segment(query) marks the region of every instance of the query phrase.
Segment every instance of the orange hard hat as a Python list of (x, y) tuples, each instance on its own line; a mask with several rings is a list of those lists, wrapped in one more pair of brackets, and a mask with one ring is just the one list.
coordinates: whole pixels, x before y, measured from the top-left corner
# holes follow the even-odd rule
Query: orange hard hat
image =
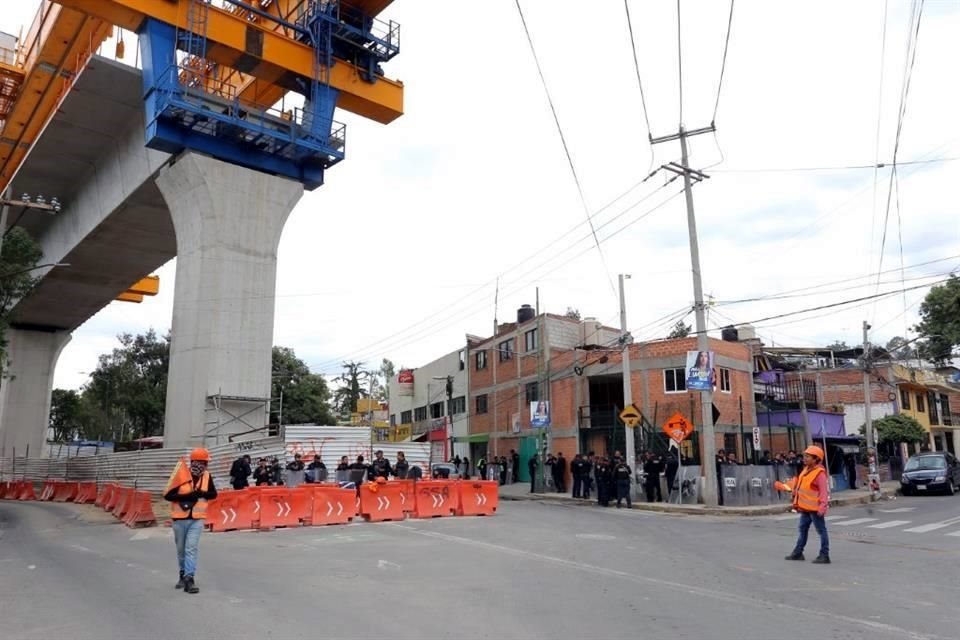
[(808, 454), (817, 458), (822, 461), (825, 457), (823, 449), (818, 446), (812, 445), (804, 449), (804, 454)]
[(201, 461), (210, 462), (210, 455), (208, 450), (204, 448), (200, 447), (201, 448), (196, 448), (191, 451), (190, 456), (190, 461)]

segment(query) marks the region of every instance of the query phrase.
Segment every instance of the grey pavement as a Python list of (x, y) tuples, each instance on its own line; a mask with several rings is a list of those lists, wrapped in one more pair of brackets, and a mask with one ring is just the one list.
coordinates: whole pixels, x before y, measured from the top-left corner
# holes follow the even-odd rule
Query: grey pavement
[[(788, 636), (882, 640), (903, 638), (941, 640), (960, 636), (959, 581), (955, 578), (960, 544), (960, 499), (930, 496), (835, 509), (830, 523), (834, 564), (788, 563), (782, 559), (795, 542), (795, 522), (784, 514), (753, 517), (669, 515), (638, 510), (590, 509), (531, 501), (504, 502), (494, 517), (456, 518), (204, 535), (201, 542), (198, 596), (177, 593), (173, 544), (170, 529), (129, 530), (85, 505), (0, 502), (0, 598), (4, 639), (17, 640), (66, 636), (72, 639), (171, 638), (440, 638), (663, 638), (768, 640)], [(910, 521), (880, 528), (870, 526), (895, 521)], [(809, 558), (818, 542), (812, 531)]]

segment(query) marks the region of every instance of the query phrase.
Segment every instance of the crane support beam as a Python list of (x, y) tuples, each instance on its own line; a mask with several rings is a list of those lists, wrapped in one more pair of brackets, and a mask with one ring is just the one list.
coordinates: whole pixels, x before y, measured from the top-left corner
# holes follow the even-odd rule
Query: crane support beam
[[(317, 72), (314, 49), (307, 43), (299, 41), (287, 33), (273, 30), (266, 20), (252, 21), (236, 13), (210, 5), (206, 24), (207, 49), (205, 56), (208, 61), (233, 69), (266, 83), (289, 90), (297, 90), (297, 82), (303, 78), (314, 78)], [(367, 82), (361, 78), (366, 71), (345, 60), (339, 60), (323, 72), (330, 87), (338, 91), (337, 107), (384, 124), (391, 122), (403, 114), (403, 86), (401, 82), (378, 76), (375, 82)], [(139, 32), (147, 19), (153, 19), (181, 30), (188, 30), (188, 12), (190, 0), (56, 0), (59, 4), (129, 30)], [(376, 7), (387, 4), (382, 1), (369, 3)], [(275, 90), (267, 95), (276, 96)]]

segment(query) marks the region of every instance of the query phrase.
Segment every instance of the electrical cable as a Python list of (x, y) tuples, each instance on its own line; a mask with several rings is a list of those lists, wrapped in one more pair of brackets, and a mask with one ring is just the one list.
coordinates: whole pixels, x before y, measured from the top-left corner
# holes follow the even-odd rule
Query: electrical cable
[(602, 265), (612, 292), (617, 297), (617, 290), (613, 282), (606, 259), (596, 234), (580, 180), (578, 175), (552, 98), (524, 15), (519, 0), (514, 0), (532, 56), (557, 129), (568, 164), (576, 186), (584, 213), (591, 229), (596, 248), (601, 259)]
[(734, 10), (734, 0), (730, 0), (730, 9), (729, 14), (721, 67), (713, 115), (711, 119), (711, 123), (715, 123), (716, 117), (718, 110), (726, 64), (728, 48), (729, 46)]

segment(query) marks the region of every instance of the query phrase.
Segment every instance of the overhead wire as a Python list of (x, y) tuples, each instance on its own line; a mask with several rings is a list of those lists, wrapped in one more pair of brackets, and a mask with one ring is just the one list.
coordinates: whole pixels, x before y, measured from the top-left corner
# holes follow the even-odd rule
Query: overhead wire
[[(652, 141), (652, 132), (649, 118), (649, 114), (645, 98), (642, 82), (632, 21), (629, 6), (629, 0), (624, 0), (624, 5), (634, 66), (637, 81), (641, 99), (641, 103), (648, 136), (648, 141)], [(655, 160), (655, 151), (651, 142), (650, 149), (650, 164), (646, 174), (648, 174), (652, 171)]]
[(908, 33), (907, 52), (903, 79), (902, 83), (892, 158), (892, 164), (887, 197), (878, 267), (878, 272), (882, 270), (890, 211), (894, 184), (897, 172), (897, 159), (913, 71), (916, 57), (917, 45), (925, 0), (914, 0), (912, 7), (910, 26)]
[(732, 23), (734, 12), (734, 0), (730, 0), (730, 7), (725, 42), (723, 51), (721, 67), (714, 109), (711, 122), (715, 122), (718, 109), (722, 89), (726, 63), (732, 27)]
[[(714, 172), (723, 173), (777, 173), (810, 172), (853, 170), (879, 169), (887, 167), (887, 163), (879, 162), (874, 164), (818, 166), (774, 168), (748, 168), (718, 169)], [(960, 156), (955, 157), (948, 157), (898, 162), (897, 166), (903, 166), (955, 161), (960, 160)]]
[(680, 0), (677, 0), (677, 39), (678, 61), (679, 106), (679, 124), (682, 129), (683, 123), (683, 78), (681, 24), (681, 11)]
[(538, 74), (557, 129), (568, 164), (575, 183), (582, 207), (593, 236), (594, 242), (602, 263), (603, 268), (612, 292), (616, 296), (617, 290), (613, 282), (606, 259), (595, 231), (580, 179), (578, 175), (547, 83), (533, 42), (532, 37), (519, 0), (514, 0)]
[(875, 151), (873, 185), (870, 246), (873, 246), (876, 222), (876, 197), (880, 165), (879, 160), (883, 89), (884, 81), (886, 40), (888, 13), (888, 6), (889, 0), (884, 0), (883, 26), (882, 30), (878, 92), (877, 119), (875, 139)]

